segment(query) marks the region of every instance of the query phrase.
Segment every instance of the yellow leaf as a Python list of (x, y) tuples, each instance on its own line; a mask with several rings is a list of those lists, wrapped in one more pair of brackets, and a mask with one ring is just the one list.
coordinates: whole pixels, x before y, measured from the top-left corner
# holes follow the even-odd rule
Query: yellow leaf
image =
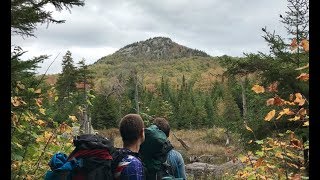
[(305, 121), (307, 122), (304, 122), (303, 126), (309, 126), (309, 121)]
[(46, 139), (42, 136), (39, 136), (36, 140), (36, 142), (44, 142), (45, 140)]
[(269, 112), (264, 119), (265, 121), (269, 121), (275, 116), (275, 112), (277, 111), (273, 110)]
[(300, 157), (292, 153), (288, 152), (287, 151), (286, 155), (291, 158), (294, 159), (298, 159)]
[(295, 121), (300, 120), (300, 116), (296, 116), (292, 118), (287, 119), (290, 121)]
[(253, 132), (253, 130), (248, 126), (246, 125), (248, 124), (244, 124), (246, 129), (249, 131)]
[(16, 114), (12, 114), (11, 119), (12, 122), (15, 127), (18, 122), (18, 119)]
[(267, 176), (259, 174), (258, 173), (258, 178), (259, 176), (261, 180), (267, 180)]
[(34, 93), (39, 94), (41, 93), (41, 89), (37, 89)]
[(44, 138), (48, 140), (49, 140), (49, 137), (50, 139), (52, 135), (53, 137), (53, 133), (51, 132), (45, 131), (44, 134)]
[(60, 133), (65, 133), (63, 132), (70, 133), (72, 132), (72, 128), (65, 123), (63, 122), (64, 123), (60, 124), (59, 129)]
[(256, 93), (264, 93), (265, 91), (264, 87), (259, 85), (254, 85), (252, 88), (252, 90)]
[(254, 141), (251, 140), (247, 142), (249, 143), (247, 144), (250, 144)]
[(295, 105), (295, 103), (293, 102), (288, 101), (284, 101), (284, 104), (289, 105)]
[(307, 68), (309, 68), (309, 63), (307, 63), (307, 65), (294, 69), (297, 70), (301, 70)]
[(41, 114), (45, 115), (45, 109), (41, 108), (39, 110)]
[(72, 147), (73, 145), (73, 144), (68, 142), (68, 143), (65, 144), (66, 147)]
[(283, 159), (283, 156), (281, 152), (276, 152), (275, 155), (277, 157)]
[(302, 106), (305, 102), (305, 100), (300, 93), (297, 93), (295, 94), (296, 98), (294, 101), (294, 102), (299, 104), (299, 106)]
[(33, 176), (29, 175), (26, 175), (25, 179), (28, 180), (33, 180), (34, 179)]
[(302, 81), (308, 81), (309, 79), (309, 74), (307, 73), (303, 73), (301, 74), (297, 77), (295, 78)]
[(247, 157), (242, 155), (241, 156), (240, 154), (239, 159), (241, 162), (246, 162), (247, 161)]
[(11, 97), (11, 102), (13, 106), (17, 107), (23, 104), (27, 104), (19, 97), (15, 96), (16, 97)]
[(57, 101), (58, 100), (58, 96), (55, 96), (54, 100)]
[(287, 164), (292, 167), (297, 168), (295, 169), (299, 169), (300, 168), (296, 165), (292, 163), (290, 163), (288, 162)]
[(276, 166), (268, 164), (266, 164), (267, 167), (271, 169), (277, 168), (276, 167)]
[(12, 169), (14, 170), (18, 170), (18, 169), (20, 165), (19, 161), (12, 161), (11, 166)]
[(38, 120), (37, 123), (38, 125), (43, 126), (46, 124), (43, 120)]
[(272, 148), (262, 148), (262, 150), (267, 151), (274, 149)]
[(303, 39), (300, 44), (300, 46), (302, 46), (304, 50), (304, 51), (308, 52), (309, 50), (309, 41), (305, 39)]
[(77, 120), (76, 116), (73, 116), (69, 115), (69, 119), (70, 118), (72, 122), (76, 122)]
[(281, 111), (279, 113), (278, 117), (275, 119), (278, 119), (282, 117), (284, 115), (291, 115), (296, 114), (288, 108), (286, 108)]

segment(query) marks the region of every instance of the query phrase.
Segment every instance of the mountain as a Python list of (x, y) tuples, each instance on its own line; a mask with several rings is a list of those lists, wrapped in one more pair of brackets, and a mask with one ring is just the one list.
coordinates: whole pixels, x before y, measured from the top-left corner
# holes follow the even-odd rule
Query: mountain
[(146, 40), (137, 42), (127, 45), (110, 55), (101, 58), (93, 64), (88, 67), (94, 74), (94, 83), (96, 91), (105, 92), (115, 88), (116, 83), (123, 88), (125, 83), (136, 74), (142, 86), (148, 89), (154, 89), (161, 81), (163, 79), (169, 82), (171, 86), (177, 87), (177, 86), (181, 85), (183, 77), (188, 83), (192, 83), (194, 88), (197, 88), (203, 90), (208, 90), (212, 85), (215, 80), (221, 80), (219, 74), (222, 74), (224, 70), (218, 63), (218, 58), (210, 56), (206, 53), (200, 50), (192, 49), (174, 42), (170, 38), (164, 37), (154, 37)]
[(155, 38), (150, 38), (146, 40), (133, 43), (125, 46), (117, 51), (111, 55), (103, 57), (95, 63), (101, 63), (116, 60), (136, 61), (143, 60), (167, 60), (180, 58), (187, 57), (197, 56), (202, 57), (210, 57), (207, 53), (196, 49), (192, 49), (174, 42), (170, 38), (164, 37), (153, 37)]
[[(180, 86), (184, 78), (187, 83), (192, 84), (193, 88), (205, 91), (211, 88), (213, 81), (221, 81), (221, 74), (225, 71), (219, 64), (218, 57), (213, 57), (200, 50), (192, 49), (174, 42), (170, 38), (164, 37), (154, 37), (146, 40), (137, 42), (127, 45), (110, 55), (103, 57), (87, 67), (93, 72), (93, 79), (94, 89), (99, 92), (110, 92), (112, 89), (122, 87), (123, 90), (127, 88), (125, 84), (136, 74), (142, 86), (151, 91), (156, 91), (156, 87), (160, 84), (161, 79), (168, 81), (171, 86), (176, 87)], [(47, 77), (47, 84), (55, 84), (58, 75), (52, 75)]]

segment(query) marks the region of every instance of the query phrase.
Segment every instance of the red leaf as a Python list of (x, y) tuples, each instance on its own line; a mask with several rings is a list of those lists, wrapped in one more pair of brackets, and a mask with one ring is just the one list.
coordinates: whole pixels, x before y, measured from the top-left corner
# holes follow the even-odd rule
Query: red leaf
[(285, 104), (285, 101), (278, 96), (276, 95), (274, 98), (274, 105), (276, 105), (281, 106)]
[(276, 81), (274, 82), (267, 87), (267, 90), (270, 92), (278, 92), (278, 83), (279, 85), (278, 81)]
[(304, 81), (308, 81), (309, 79), (309, 74), (307, 73), (303, 73), (299, 75), (296, 79)]
[(296, 38), (293, 38), (292, 43), (291, 41), (290, 47), (291, 51), (295, 50), (298, 46)]

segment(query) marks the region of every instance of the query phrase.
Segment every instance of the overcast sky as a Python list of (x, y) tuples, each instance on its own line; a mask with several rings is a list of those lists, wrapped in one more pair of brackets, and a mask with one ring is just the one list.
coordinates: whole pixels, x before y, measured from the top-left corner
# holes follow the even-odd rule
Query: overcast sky
[(52, 10), (54, 19), (63, 19), (67, 21), (62, 24), (50, 24), (47, 29), (46, 24), (38, 26), (35, 32), (36, 38), (32, 37), (23, 38), (17, 35), (11, 36), (11, 44), (21, 46), (23, 50), (28, 51), (23, 57), (23, 59), (46, 54), (51, 56), (41, 64), (41, 68), (38, 69), (38, 73), (43, 74), (57, 55), (57, 58), (49, 69), (47, 74), (60, 73), (62, 58), (66, 51), (70, 50), (75, 63), (84, 58), (87, 64), (92, 64), (100, 58), (112, 53), (126, 45), (153, 37), (160, 36), (168, 37), (179, 44), (204, 51), (210, 55), (215, 56), (227, 55), (232, 56), (243, 56), (243, 52), (250, 52), (255, 53), (259, 51), (268, 52), (267, 42), (263, 41), (261, 28), (266, 26), (270, 31), (274, 30), (281, 35), (286, 35), (285, 29), (280, 22), (279, 14), (285, 14), (287, 2), (286, 0), (199, 0), (195, 1), (187, 0), (112, 0), (86, 0), (84, 7), (73, 7), (70, 13), (67, 9), (59, 12), (49, 5), (46, 9)]

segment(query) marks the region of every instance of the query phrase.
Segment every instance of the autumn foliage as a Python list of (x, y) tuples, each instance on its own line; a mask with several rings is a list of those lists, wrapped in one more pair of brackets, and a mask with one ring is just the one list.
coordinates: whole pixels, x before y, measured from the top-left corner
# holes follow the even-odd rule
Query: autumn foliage
[[(246, 164), (246, 167), (238, 172), (234, 177), (238, 179), (290, 179), (299, 180), (308, 177), (309, 157), (308, 159), (309, 147), (309, 141), (304, 141), (295, 135), (295, 131), (288, 130), (284, 133), (279, 133), (273, 137), (268, 137), (261, 140), (249, 141), (248, 144), (253, 142), (260, 146), (258, 151), (252, 152), (250, 151), (238, 157), (242, 162)], [(298, 92), (293, 92), (288, 98), (281, 97), (276, 94), (272, 94), (278, 92), (278, 83), (274, 82), (264, 89), (264, 86), (256, 84), (251, 88), (256, 94), (267, 93), (274, 96), (266, 100), (266, 106), (277, 107), (279, 108), (270, 110), (265, 116), (263, 120), (272, 123), (272, 121), (281, 121), (296, 122), (300, 124), (299, 128), (308, 128), (309, 124), (309, 118), (308, 101), (302, 93)], [(302, 72), (296, 79), (305, 82), (309, 80), (309, 72)], [(309, 50), (307, 40), (303, 40), (300, 44), (307, 53)], [(297, 68), (296, 71), (307, 70), (309, 63), (307, 65)], [(291, 50), (296, 49), (296, 41), (294, 38), (291, 44)], [(245, 124), (247, 130), (253, 133), (255, 132)]]
[[(11, 153), (11, 179), (40, 179), (44, 177), (44, 172), (49, 169), (48, 163), (53, 154), (59, 151), (67, 153), (71, 152), (73, 149), (72, 139), (76, 131), (71, 126), (72, 122), (75, 128), (77, 127), (77, 117), (70, 115), (68, 120), (61, 124), (54, 122), (52, 118), (47, 113), (47, 108), (43, 105), (49, 101), (55, 102), (58, 98), (54, 93), (54, 89), (50, 89), (46, 92), (42, 92), (40, 88), (35, 90), (34, 88), (26, 88), (24, 84), (18, 82), (14, 92), (16, 96), (11, 97)], [(28, 93), (33, 96), (24, 100), (21, 96), (26, 93)]]

